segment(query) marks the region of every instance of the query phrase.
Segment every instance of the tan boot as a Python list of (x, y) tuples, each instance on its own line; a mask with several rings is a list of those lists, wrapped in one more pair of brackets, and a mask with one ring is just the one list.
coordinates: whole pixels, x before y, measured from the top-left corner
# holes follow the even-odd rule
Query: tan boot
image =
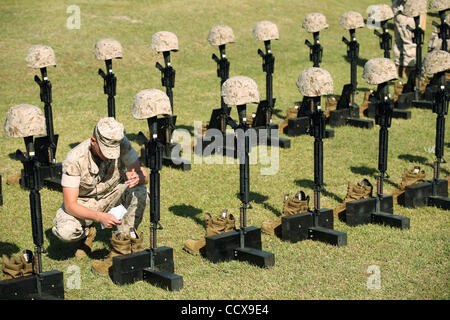
[[(224, 209), (221, 216), (216, 217), (212, 217), (210, 213), (207, 212), (205, 215), (206, 229), (206, 233), (205, 237), (211, 236), (235, 230), (235, 220), (232, 214), (228, 214), (227, 210)], [(192, 240), (190, 239), (185, 241), (183, 249), (189, 253), (194, 255), (198, 255), (204, 249), (206, 245), (206, 239), (204, 238), (199, 240)]]
[(261, 226), (261, 231), (265, 233), (270, 235), (274, 235), (280, 232), (282, 221), (282, 217), (307, 212), (309, 208), (309, 196), (305, 197), (304, 191), (300, 191), (291, 199), (287, 193), (284, 197), (282, 215), (282, 216), (272, 222), (263, 222)]
[(295, 106), (286, 110), (286, 115), (285, 119), (279, 126), (279, 131), (282, 132), (284, 131), (284, 127), (285, 129), (288, 125), (288, 120), (291, 119), (297, 118), (299, 106)]
[(401, 95), (403, 90), (404, 85), (403, 84), (401, 81), (398, 81), (394, 83), (394, 92), (393, 99), (395, 103), (398, 99), (399, 95)]
[(92, 244), (95, 238), (96, 234), (96, 228), (93, 226), (89, 226), (89, 231), (87, 237), (83, 240), (82, 241), (78, 247), (75, 253), (75, 257), (81, 259), (79, 258), (83, 258), (87, 256), (91, 253), (92, 248)]
[(21, 277), (22, 275), (21, 269), (23, 268), (23, 264), (19, 258), (15, 257), (8, 258), (6, 255), (2, 255), (2, 268), (3, 276), (1, 280), (5, 280), (17, 278)]
[(97, 273), (101, 275), (108, 275), (110, 267), (112, 266), (112, 261), (113, 257), (117, 256), (131, 253), (131, 241), (129, 236), (122, 234), (113, 234), (111, 238), (111, 244), (112, 250), (107, 258), (103, 260), (97, 260), (93, 262), (92, 267), (92, 271)]
[(356, 184), (356, 185), (349, 182), (347, 188), (347, 194), (344, 200), (344, 202), (337, 207), (333, 209), (333, 213), (336, 218), (341, 213), (346, 210), (346, 203), (349, 202), (358, 200), (371, 197), (372, 193), (373, 187), (367, 179), (364, 180)]
[(21, 173), (19, 173), (15, 175), (8, 176), (6, 182), (7, 185), (19, 185), (20, 183), (21, 177)]
[(130, 233), (131, 248), (131, 252), (139, 252), (144, 250), (143, 243), (143, 233), (138, 234), (136, 230), (134, 228)]
[(366, 91), (364, 95), (364, 97), (363, 101), (360, 105), (359, 113), (360, 111), (360, 116), (362, 116), (364, 115), (364, 111), (368, 108), (369, 102), (370, 104), (369, 98), (372, 92), (373, 91)]
[(33, 274), (33, 262), (32, 264), (33, 258), (33, 253), (29, 250), (23, 250), (22, 254), (20, 257), (22, 264), (21, 274), (23, 277), (30, 276)]
[(412, 185), (418, 183), (425, 182), (425, 171), (421, 170), (420, 166), (414, 166), (413, 170), (409, 170), (405, 169), (402, 175), (402, 180), (400, 186), (400, 188), (395, 190), (392, 194), (394, 200), (396, 201), (400, 195), (401, 195), (405, 192), (405, 188), (410, 185)]
[(336, 110), (338, 102), (337, 97), (335, 96), (329, 96), (331, 97), (327, 97), (326, 102), (325, 109), (324, 113), (327, 119), (329, 116), (331, 111)]

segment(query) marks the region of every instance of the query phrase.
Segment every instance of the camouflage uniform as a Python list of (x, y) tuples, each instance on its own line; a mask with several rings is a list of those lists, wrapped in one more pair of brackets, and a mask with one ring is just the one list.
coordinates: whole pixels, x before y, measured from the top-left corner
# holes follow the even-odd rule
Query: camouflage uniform
[[(95, 159), (90, 149), (90, 139), (84, 141), (69, 152), (63, 163), (61, 186), (71, 188), (79, 188), (78, 203), (94, 211), (108, 212), (112, 208), (121, 204), (127, 209), (127, 213), (122, 220), (122, 224), (117, 225), (117, 230), (128, 236), (131, 228), (136, 228), (141, 223), (146, 204), (147, 190), (144, 185), (138, 185), (130, 189), (124, 183), (126, 179), (125, 174), (126, 167), (138, 160), (138, 155), (125, 136), (120, 144), (120, 157), (115, 160), (109, 159), (101, 162)], [(60, 239), (67, 242), (78, 241), (87, 236), (92, 220), (78, 219), (66, 212), (63, 204), (57, 211), (52, 231)]]
[(415, 66), (416, 46), (413, 42), (413, 33), (407, 29), (408, 24), (411, 28), (415, 28), (414, 18), (408, 17), (402, 13), (404, 5), (404, 0), (392, 0), (392, 8), (395, 16), (394, 17), (395, 30), (394, 35), (394, 46), (393, 50), (394, 54), (394, 61), (396, 66), (413, 67)]

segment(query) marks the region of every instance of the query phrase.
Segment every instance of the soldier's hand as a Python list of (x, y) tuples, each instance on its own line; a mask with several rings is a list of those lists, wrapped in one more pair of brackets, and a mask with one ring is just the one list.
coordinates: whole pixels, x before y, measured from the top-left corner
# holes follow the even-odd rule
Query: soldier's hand
[(131, 171), (127, 171), (126, 174), (127, 179), (125, 182), (126, 186), (127, 184), (129, 188), (131, 188), (139, 184), (140, 178), (139, 174), (133, 169)]
[(119, 224), (121, 224), (121, 221), (116, 219), (113, 215), (108, 213), (103, 212), (100, 214), (99, 221), (105, 228), (111, 228)]

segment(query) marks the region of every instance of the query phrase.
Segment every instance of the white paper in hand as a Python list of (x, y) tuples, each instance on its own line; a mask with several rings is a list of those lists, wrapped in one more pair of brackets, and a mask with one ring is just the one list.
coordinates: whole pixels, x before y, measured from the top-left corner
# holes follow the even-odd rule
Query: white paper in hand
[[(115, 207), (111, 209), (108, 213), (113, 215), (117, 220), (122, 220), (123, 217), (127, 212), (126, 208), (121, 204), (120, 205)], [(101, 228), (104, 229), (104, 227), (105, 226), (101, 225)]]

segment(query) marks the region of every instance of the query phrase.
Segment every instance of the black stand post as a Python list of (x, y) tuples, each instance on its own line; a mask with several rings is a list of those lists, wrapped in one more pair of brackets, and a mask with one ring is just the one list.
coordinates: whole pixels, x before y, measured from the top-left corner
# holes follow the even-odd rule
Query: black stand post
[(309, 40), (305, 40), (305, 44), (309, 47), (310, 51), (310, 53), (309, 58), (312, 63), (313, 61), (313, 67), (320, 67), (320, 63), (322, 62), (323, 51), (323, 47), (320, 45), (319, 38), (319, 32), (314, 32), (313, 35), (314, 40), (314, 44), (311, 44)]
[(58, 135), (54, 134), (52, 107), (51, 105), (52, 101), (52, 86), (47, 76), (47, 69), (45, 67), (40, 69), (42, 78), (41, 80), (36, 74), (34, 79), (40, 88), (40, 98), (43, 103), (44, 101), (44, 111), (45, 115), (47, 136), (35, 138), (34, 144), (36, 151), (36, 156), (40, 164), (40, 168), (41, 174), (44, 180), (44, 186), (61, 191), (62, 163), (56, 163), (55, 155), (56, 153), (58, 139)]
[(146, 165), (151, 169), (150, 180), (150, 249), (135, 253), (113, 257), (113, 263), (110, 273), (113, 283), (121, 285), (144, 280), (156, 286), (172, 291), (176, 291), (182, 289), (183, 285), (183, 278), (173, 273), (174, 272), (173, 249), (169, 247), (157, 247), (157, 230), (163, 229), (159, 222), (160, 218), (160, 171), (162, 167), (163, 158), (162, 151), (163, 146), (158, 137), (157, 122), (157, 116), (147, 119), (150, 133), (150, 139), (147, 143), (145, 149), (147, 162)]
[(379, 22), (381, 23), (381, 28), (383, 29), (383, 33), (378, 32), (378, 30), (374, 30), (374, 34), (378, 37), (379, 37), (379, 43), (380, 47), (384, 52), (384, 58), (386, 58), (390, 59), (390, 51), (392, 48), (392, 36), (389, 34), (388, 29), (388, 22), (387, 20)]
[(3, 204), (3, 200), (2, 187), (2, 177), (0, 174), (0, 206), (4, 205)]
[(349, 84), (344, 85), (342, 92), (337, 105), (336, 110), (331, 110), (328, 119), (328, 124), (333, 127), (337, 127), (345, 125), (349, 125), (357, 127), (369, 129), (373, 128), (373, 121), (370, 120), (360, 119), (359, 107), (355, 102), (355, 95), (357, 87), (357, 63), (359, 51), (359, 44), (356, 39), (355, 34), (355, 29), (350, 29), (350, 42), (344, 36), (342, 40), (347, 46), (347, 56), (350, 61), (350, 78), (351, 80)]
[(422, 96), (420, 89), (421, 85), (422, 65), (422, 45), (424, 41), (424, 31), (420, 27), (420, 16), (414, 17), (415, 27), (414, 29), (408, 26), (406, 27), (410, 31), (414, 33), (413, 41), (416, 45), (416, 51), (415, 68), (413, 72), (409, 75), (408, 80), (406, 84), (403, 88), (402, 94), (399, 95), (396, 105), (397, 108), (408, 108), (413, 106), (412, 101), (417, 101), (421, 100)]
[(434, 78), (439, 79), (439, 85), (435, 86), (432, 94), (433, 98), (432, 111), (437, 114), (436, 125), (436, 129), (435, 152), (436, 160), (434, 164), (433, 180), (408, 186), (406, 188), (402, 198), (399, 198), (399, 202), (406, 207), (412, 207), (433, 206), (447, 210), (450, 210), (450, 200), (448, 197), (448, 181), (444, 179), (440, 179), (440, 163), (445, 162), (443, 159), (444, 151), (445, 125), (445, 117), (448, 112), (448, 92), (446, 88), (445, 71), (435, 74)]
[(240, 198), (241, 202), (240, 215), (240, 230), (227, 232), (212, 236), (206, 237), (206, 248), (205, 252), (206, 258), (213, 262), (232, 260), (244, 261), (263, 268), (272, 267), (275, 263), (275, 259), (274, 254), (261, 250), (261, 228), (247, 227), (247, 221), (246, 216), (247, 210), (252, 208), (249, 202), (249, 162), (250, 142), (247, 133), (249, 127), (246, 121), (246, 105), (238, 105), (239, 122), (239, 126), (229, 117), (227, 117), (227, 124), (231, 126), (235, 131), (237, 135), (237, 144), (236, 146), (239, 160), (240, 180)]
[(115, 99), (116, 91), (117, 79), (112, 70), (112, 61), (112, 59), (105, 60), (106, 73), (101, 69), (98, 70), (98, 74), (103, 78), (104, 82), (104, 92), (108, 97), (107, 101), (108, 109), (108, 117), (112, 117), (115, 118)]
[[(164, 51), (163, 53), (165, 64), (164, 68), (159, 62), (156, 62), (156, 68), (161, 71), (161, 83), (166, 89), (166, 93), (169, 98), (172, 114), (161, 118), (157, 119), (157, 126), (158, 134), (161, 138), (160, 142), (163, 144), (163, 164), (169, 166), (187, 171), (191, 169), (191, 165), (190, 161), (181, 158), (181, 148), (180, 144), (172, 142), (172, 135), (175, 128), (176, 120), (177, 117), (173, 115), (173, 93), (172, 89), (174, 88), (176, 71), (172, 66), (170, 60), (170, 51)], [(141, 144), (145, 144), (149, 141), (141, 131), (137, 134)], [(172, 157), (175, 153), (177, 154), (176, 159)], [(144, 164), (147, 160), (142, 159)], [(142, 156), (146, 154), (141, 151)]]
[(320, 207), (320, 195), (323, 185), (323, 140), (325, 133), (326, 120), (323, 112), (320, 108), (320, 96), (318, 97), (309, 97), (312, 105), (312, 110), (309, 134), (314, 137), (314, 207), (313, 211), (282, 217), (282, 227), (281, 238), (292, 243), (308, 239), (322, 241), (339, 247), (347, 245), (347, 237), (346, 233), (333, 230), (334, 226), (333, 211), (330, 209)]
[(0, 299), (64, 299), (64, 291), (63, 272), (55, 271), (42, 272), (42, 253), (46, 253), (44, 247), (41, 205), (41, 199), (39, 191), (42, 187), (43, 179), (39, 168), (40, 164), (35, 155), (35, 150), (33, 142), (33, 137), (29, 136), (24, 138), (27, 150), (27, 157), (19, 150), (16, 151), (16, 155), (22, 163), (24, 167), (24, 183), (26, 187), (30, 192), (29, 198), (30, 202), (30, 206), (33, 242), (35, 247), (32, 265), (33, 265), (33, 274), (30, 276), (0, 281)]
[[(262, 100), (258, 105), (256, 115), (253, 120), (252, 127), (258, 132), (258, 144), (264, 144), (271, 145), (273, 140), (278, 140), (277, 145), (282, 148), (290, 148), (290, 140), (288, 139), (278, 137), (278, 125), (273, 123), (272, 122), (272, 116), (276, 99), (273, 96), (272, 75), (274, 71), (274, 66), (275, 58), (271, 51), (270, 40), (264, 41), (265, 47), (265, 54), (262, 50), (258, 49), (258, 53), (263, 60), (262, 68), (265, 73), (266, 71), (266, 100)], [(272, 136), (271, 130), (275, 130), (277, 136)], [(260, 136), (259, 131), (266, 133)]]
[(346, 203), (346, 210), (341, 213), (341, 218), (348, 224), (352, 226), (371, 223), (381, 224), (402, 229), (409, 229), (410, 225), (409, 218), (404, 217), (393, 214), (393, 200), (392, 196), (384, 195), (383, 190), (383, 181), (387, 174), (388, 136), (388, 129), (391, 125), (393, 106), (393, 102), (389, 97), (389, 83), (385, 82), (378, 85), (376, 93), (376, 101), (371, 100), (376, 106), (376, 113), (375, 120), (376, 124), (380, 126), (379, 137), (379, 145), (378, 168), (380, 174), (377, 180), (377, 196), (358, 200)]

